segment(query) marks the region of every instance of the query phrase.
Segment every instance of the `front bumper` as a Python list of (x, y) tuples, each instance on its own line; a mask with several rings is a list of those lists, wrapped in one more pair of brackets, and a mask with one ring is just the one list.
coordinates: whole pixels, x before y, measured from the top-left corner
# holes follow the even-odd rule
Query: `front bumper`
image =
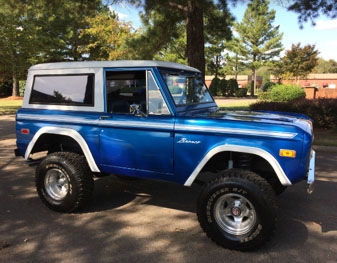
[(308, 186), (307, 190), (308, 194), (310, 194), (312, 193), (314, 189), (315, 173), (315, 152), (313, 149), (312, 151), (309, 166), (309, 168), (307, 180)]

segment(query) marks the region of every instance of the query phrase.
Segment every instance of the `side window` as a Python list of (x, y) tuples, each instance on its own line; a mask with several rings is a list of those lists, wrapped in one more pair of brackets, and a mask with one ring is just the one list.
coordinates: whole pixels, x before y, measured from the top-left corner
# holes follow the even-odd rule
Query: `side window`
[(94, 74), (82, 74), (80, 75), (38, 75), (34, 77), (33, 87), (29, 103), (34, 104), (50, 104), (54, 105), (77, 106), (94, 106)]
[(134, 106), (137, 106), (142, 113), (153, 115), (169, 115), (170, 113), (159, 89), (150, 71), (140, 70), (136, 71), (106, 71), (106, 103), (108, 112), (122, 114), (131, 114)]
[(166, 102), (165, 102), (157, 84), (154, 79), (152, 74), (149, 70), (148, 73), (148, 79), (149, 99), (149, 114), (164, 115), (169, 115), (170, 113), (167, 106)]
[(113, 113), (130, 113), (130, 105), (135, 104), (140, 105), (140, 110), (146, 113), (146, 76), (145, 71), (106, 71), (106, 99), (107, 111)]

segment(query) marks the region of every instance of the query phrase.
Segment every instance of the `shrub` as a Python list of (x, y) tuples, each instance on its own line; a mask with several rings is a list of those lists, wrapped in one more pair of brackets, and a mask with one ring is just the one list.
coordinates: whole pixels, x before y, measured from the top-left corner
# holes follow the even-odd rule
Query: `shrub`
[(213, 96), (234, 96), (238, 88), (238, 84), (236, 80), (234, 79), (227, 80), (225, 79), (213, 78), (209, 88), (210, 91)]
[(269, 91), (273, 88), (272, 87), (276, 85), (276, 83), (272, 82), (268, 81), (270, 82), (266, 82), (262, 87), (262, 91), (265, 92)]
[(238, 88), (236, 91), (236, 96), (239, 97), (246, 97), (247, 95), (248, 89), (246, 88)]
[(219, 78), (213, 78), (213, 79), (210, 85), (209, 89), (213, 97), (214, 96), (218, 96), (218, 92), (219, 88), (220, 80)]
[(3, 82), (0, 82), (0, 97), (6, 97), (11, 96), (12, 92), (12, 83), (7, 81)]
[(223, 78), (223, 79), (220, 80), (219, 86), (219, 90), (218, 95), (221, 96), (227, 96), (228, 92), (227, 82), (228, 82), (227, 80)]
[(273, 102), (261, 101), (250, 105), (250, 110), (266, 110), (286, 112), (291, 112), (304, 114), (308, 116), (313, 119), (315, 128), (322, 128), (326, 129), (335, 128), (337, 123), (337, 99), (327, 99), (324, 98), (312, 100), (302, 99), (290, 102)]
[(293, 106), (297, 107), (298, 112), (299, 111), (304, 111), (305, 109), (305, 113), (314, 120), (317, 127), (324, 128), (329, 129), (327, 128), (332, 128), (336, 127), (337, 123), (337, 99), (316, 99), (314, 100), (307, 100), (300, 104), (296, 104)]
[(258, 95), (259, 102), (260, 101), (271, 101), (271, 94), (268, 90), (267, 92), (260, 92)]
[(270, 93), (271, 96), (271, 100), (275, 102), (282, 102), (293, 101), (298, 99), (305, 98), (305, 91), (299, 87), (295, 85), (288, 85), (278, 84), (273, 87)]
[(236, 79), (229, 79), (227, 83), (227, 95), (230, 96), (234, 96), (236, 93), (238, 89), (238, 83)]

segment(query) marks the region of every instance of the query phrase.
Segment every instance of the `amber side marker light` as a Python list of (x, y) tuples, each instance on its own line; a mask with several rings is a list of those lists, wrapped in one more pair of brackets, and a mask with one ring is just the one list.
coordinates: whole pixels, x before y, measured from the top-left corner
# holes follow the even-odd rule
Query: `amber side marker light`
[(295, 158), (296, 156), (296, 151), (294, 150), (284, 149), (280, 149), (279, 155), (282, 157)]

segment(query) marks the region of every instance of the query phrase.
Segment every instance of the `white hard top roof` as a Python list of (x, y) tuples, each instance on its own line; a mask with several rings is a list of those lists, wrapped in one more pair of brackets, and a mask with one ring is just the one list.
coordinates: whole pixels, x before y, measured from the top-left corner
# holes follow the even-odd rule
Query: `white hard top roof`
[(43, 63), (32, 66), (29, 70), (42, 70), (63, 69), (96, 68), (115, 68), (124, 67), (122, 68), (129, 67), (158, 67), (171, 68), (198, 72), (200, 71), (192, 67), (176, 63), (170, 62), (159, 61), (151, 60), (121, 60), (117, 61), (87, 61), (65, 62)]

